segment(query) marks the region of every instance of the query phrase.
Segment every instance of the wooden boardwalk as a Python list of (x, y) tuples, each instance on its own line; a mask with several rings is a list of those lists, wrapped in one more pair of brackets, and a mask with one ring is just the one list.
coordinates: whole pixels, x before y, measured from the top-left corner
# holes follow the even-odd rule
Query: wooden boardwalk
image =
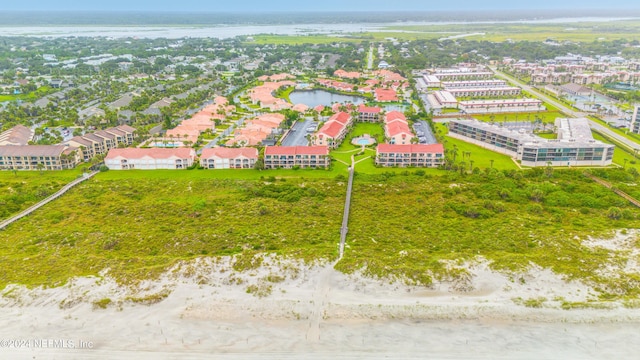
[(622, 191), (618, 189), (613, 187), (612, 184), (591, 174), (587, 173), (584, 173), (585, 176), (606, 187), (613, 190), (613, 192), (620, 196), (624, 198), (634, 205), (640, 208), (640, 201), (639, 201), (631, 196)]
[(346, 236), (348, 232), (348, 226), (350, 207), (351, 198), (353, 181), (354, 174), (354, 170), (355, 164), (354, 157), (352, 154), (351, 159), (351, 165), (349, 169), (349, 174), (344, 210), (343, 215), (343, 219), (340, 234), (339, 260), (343, 257), (344, 253), (344, 249), (346, 240)]
[(33, 205), (20, 213), (1, 222), (0, 223), (0, 230), (4, 229), (4, 228), (18, 220), (30, 214), (45, 205), (61, 196), (69, 190), (78, 184), (94, 176), (98, 172), (96, 171), (88, 174), (84, 174), (83, 176), (78, 178), (61, 188), (60, 190), (41, 201)]

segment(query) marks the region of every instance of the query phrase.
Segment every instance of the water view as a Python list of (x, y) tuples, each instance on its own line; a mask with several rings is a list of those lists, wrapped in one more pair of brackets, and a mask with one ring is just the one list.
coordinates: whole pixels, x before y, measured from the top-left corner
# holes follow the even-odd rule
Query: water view
[(350, 95), (336, 94), (323, 90), (313, 90), (311, 91), (295, 91), (290, 94), (289, 98), (293, 104), (297, 104), (301, 103), (310, 107), (314, 107), (320, 105), (329, 106), (335, 103), (352, 103), (357, 105), (365, 102), (364, 97)]

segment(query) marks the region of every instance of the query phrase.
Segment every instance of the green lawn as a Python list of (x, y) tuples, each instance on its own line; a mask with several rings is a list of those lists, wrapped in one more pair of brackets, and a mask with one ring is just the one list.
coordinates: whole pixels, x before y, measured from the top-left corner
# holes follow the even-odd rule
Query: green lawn
[[(620, 147), (618, 145), (614, 151), (613, 163), (627, 168), (635, 168), (640, 171), (640, 160), (632, 153), (627, 152), (627, 151)], [(606, 143), (612, 143), (599, 134), (594, 132), (593, 135), (594, 139), (599, 140)]]
[(557, 139), (557, 134), (553, 133), (537, 133), (536, 135), (543, 138), (548, 139)]
[(42, 86), (35, 91), (30, 93), (25, 94), (11, 95), (0, 95), (0, 102), (21, 100), (26, 101), (33, 101), (56, 91), (56, 90), (48, 86)]
[[(481, 169), (492, 168), (506, 170), (518, 169), (517, 166), (509, 156), (501, 154), (488, 150), (476, 145), (465, 142), (464, 141), (447, 136), (448, 130), (444, 124), (439, 123), (435, 124), (436, 131), (445, 136), (445, 140), (444, 145), (446, 150), (450, 150), (457, 149), (458, 153), (456, 157), (456, 163), (463, 161), (469, 166), (472, 159), (473, 161), (473, 168), (477, 167)], [(467, 157), (466, 153), (470, 153), (471, 155)]]
[(588, 116), (588, 118), (599, 123), (600, 124), (607, 127), (610, 130), (632, 141), (634, 141), (640, 145), (640, 136), (637, 134), (632, 133), (627, 130), (629, 129), (622, 129), (616, 128), (609, 126), (606, 122), (595, 116)]

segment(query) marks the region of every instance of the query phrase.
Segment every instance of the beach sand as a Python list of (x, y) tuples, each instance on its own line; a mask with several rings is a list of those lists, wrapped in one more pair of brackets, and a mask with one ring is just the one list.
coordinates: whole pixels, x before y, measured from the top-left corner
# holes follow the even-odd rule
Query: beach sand
[[(217, 259), (204, 259), (178, 265), (159, 279), (127, 287), (119, 286), (106, 275), (100, 278), (78, 278), (61, 287), (29, 289), (18, 286), (8, 286), (0, 300), (0, 339), (41, 339), (74, 341), (72, 348), (8, 347), (0, 349), (0, 358), (23, 359), (162, 359), (167, 358), (196, 359), (205, 357), (242, 359), (413, 358), (446, 359), (608, 359), (635, 358), (640, 351), (640, 311), (613, 304), (607, 309), (561, 310), (559, 301), (587, 301), (597, 293), (585, 284), (565, 281), (550, 271), (534, 267), (525, 274), (502, 274), (491, 270), (485, 260), (466, 265), (471, 276), (461, 281), (436, 283), (431, 288), (410, 286), (397, 282), (367, 278), (359, 274), (348, 275), (335, 271), (330, 263), (308, 264), (267, 256), (260, 268), (239, 273), (232, 270), (232, 258)], [(521, 300), (541, 298), (548, 298), (540, 309), (523, 306)], [(103, 309), (93, 304), (106, 297), (112, 301)], [(162, 301), (145, 305), (141, 299)], [(80, 349), (81, 342), (92, 347)]]

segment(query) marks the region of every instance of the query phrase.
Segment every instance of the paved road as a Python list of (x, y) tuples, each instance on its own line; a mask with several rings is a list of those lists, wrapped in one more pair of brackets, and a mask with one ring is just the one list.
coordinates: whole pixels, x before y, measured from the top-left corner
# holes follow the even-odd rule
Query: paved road
[(373, 67), (373, 54), (374, 48), (373, 44), (371, 44), (370, 49), (368, 55), (367, 66), (368, 70), (371, 70)]
[(218, 145), (218, 141), (219, 141), (234, 132), (235, 129), (240, 127), (243, 125), (247, 118), (251, 118), (255, 117), (252, 114), (251, 116), (243, 117), (238, 120), (234, 123), (228, 128), (224, 130), (224, 131), (211, 141), (205, 145), (199, 150), (198, 151), (198, 156), (202, 153), (202, 149), (203, 149), (208, 148), (212, 148)]
[[(508, 75), (501, 72), (494, 68), (491, 68), (497, 76), (510, 81), (516, 84), (526, 91), (527, 91), (539, 98), (553, 105), (569, 116), (579, 118), (586, 118), (588, 114), (571, 109), (559, 102), (539, 92), (531, 87)], [(614, 132), (609, 128), (589, 119), (590, 127), (594, 130), (598, 131), (620, 143), (624, 144), (632, 149), (640, 149), (640, 144)]]
[(317, 124), (312, 118), (308, 118), (303, 121), (301, 120), (296, 123), (287, 134), (285, 138), (281, 141), (283, 146), (308, 146), (309, 142), (306, 137), (308, 134), (312, 134), (312, 132), (308, 132), (307, 128), (313, 127), (314, 129), (317, 128)]

